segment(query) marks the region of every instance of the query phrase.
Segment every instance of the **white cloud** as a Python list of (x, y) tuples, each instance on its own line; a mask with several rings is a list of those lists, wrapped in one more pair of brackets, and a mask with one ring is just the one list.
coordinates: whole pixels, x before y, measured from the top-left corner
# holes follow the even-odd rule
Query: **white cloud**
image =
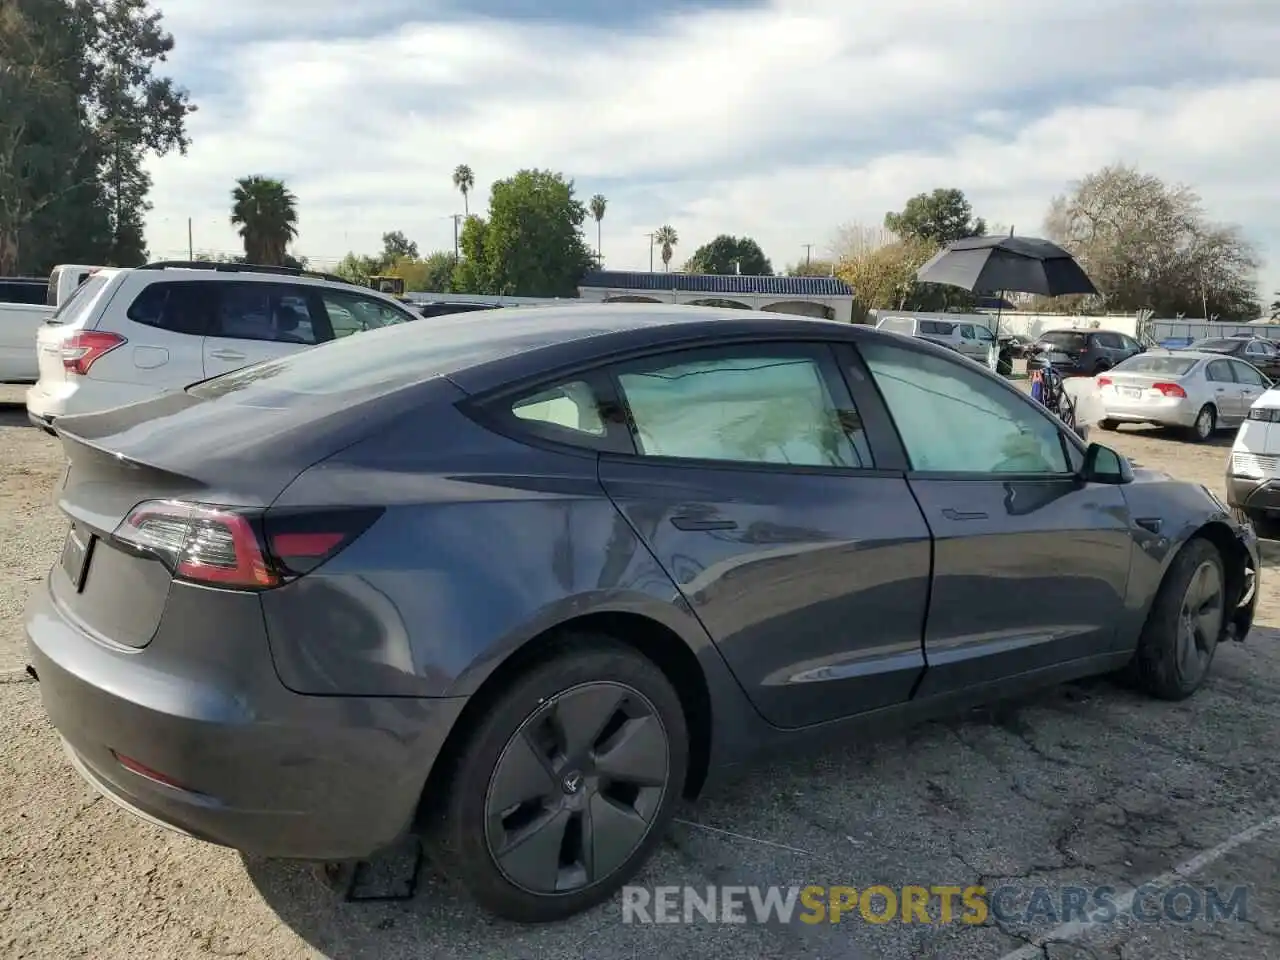
[(299, 252), (320, 260), (378, 247), (381, 232), (400, 228), (427, 248), (452, 246), (450, 215), (462, 207), (449, 179), (456, 163), (469, 162), (479, 180), (472, 208), (484, 206), (489, 182), (526, 166), (552, 167), (576, 179), (583, 197), (599, 190), (611, 198), (602, 238), (611, 267), (648, 267), (647, 230), (669, 221), (681, 234), (680, 257), (721, 231), (754, 235), (779, 267), (847, 221), (874, 223), (913, 193), (939, 186), (960, 186), (986, 218), (1035, 233), (1051, 196), (1099, 165), (1122, 160), (1199, 189), (1213, 218), (1240, 222), (1269, 257), (1266, 291), (1280, 287), (1280, 177), (1272, 161), (1280, 145), (1279, 7), (1272, 0), (1157, 3), (1153, 0), (1081, 0), (1071, 7), (1011, 0), (920, 0), (871, 9), (842, 0), (780, 0), (756, 9), (689, 12), (634, 28), (593, 29), (590, 25), (457, 17), (430, 22), (422, 7), (372, 0), (362, 20), (334, 1), (260, 4), (172, 0), (162, 5), (178, 43), (173, 70), (199, 92), (189, 156), (157, 160), (149, 240), (155, 255), (175, 255), (186, 248), (186, 218), (191, 217), (196, 248), (234, 250), (239, 244), (225, 218), (236, 177), (258, 172), (285, 177), (301, 200)]

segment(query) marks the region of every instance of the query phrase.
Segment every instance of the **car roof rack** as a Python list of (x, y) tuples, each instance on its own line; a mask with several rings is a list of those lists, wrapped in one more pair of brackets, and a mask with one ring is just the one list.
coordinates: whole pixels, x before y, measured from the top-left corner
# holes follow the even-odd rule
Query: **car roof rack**
[(135, 269), (153, 270), (172, 269), (202, 269), (233, 273), (238, 272), (254, 273), (298, 277), (306, 277), (355, 286), (361, 285), (337, 275), (294, 267), (260, 265), (245, 263), (209, 261), (158, 261), (139, 266)]

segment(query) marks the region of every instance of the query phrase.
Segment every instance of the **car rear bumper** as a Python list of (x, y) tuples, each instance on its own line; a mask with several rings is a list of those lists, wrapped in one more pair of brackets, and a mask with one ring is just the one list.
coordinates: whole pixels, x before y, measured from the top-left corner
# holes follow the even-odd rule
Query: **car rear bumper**
[(1199, 410), (1186, 400), (1179, 398), (1169, 398), (1158, 400), (1145, 400), (1126, 404), (1112, 392), (1101, 394), (1101, 402), (1105, 419), (1121, 422), (1140, 423), (1148, 423), (1189, 428), (1194, 425)]
[[(173, 585), (176, 592), (192, 594), (178, 603), (182, 617), (163, 617), (155, 638), (145, 649), (127, 649), (90, 634), (64, 612), (46, 584), (36, 591), (25, 613), (28, 649), (45, 708), (74, 765), (88, 783), (135, 816), (200, 839), (261, 856), (322, 860), (360, 859), (396, 842), (414, 823), (426, 777), (466, 699), (311, 697), (289, 693), (276, 678), (261, 630), (251, 631), (252, 647), (242, 643), (244, 625), (236, 615), (214, 618), (208, 600), (224, 592)], [(193, 618), (203, 603), (208, 615)]]

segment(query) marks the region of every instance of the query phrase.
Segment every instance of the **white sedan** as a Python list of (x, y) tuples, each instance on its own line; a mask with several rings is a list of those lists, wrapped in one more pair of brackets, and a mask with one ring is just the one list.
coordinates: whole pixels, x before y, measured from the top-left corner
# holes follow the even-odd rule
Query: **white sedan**
[(1144, 423), (1185, 429), (1193, 441), (1204, 442), (1220, 428), (1234, 427), (1244, 421), (1252, 404), (1271, 384), (1258, 369), (1243, 361), (1213, 353), (1187, 350), (1171, 351), (1152, 350), (1130, 358), (1094, 378), (1103, 412), (1099, 425), (1102, 429), (1115, 429), (1120, 423)]

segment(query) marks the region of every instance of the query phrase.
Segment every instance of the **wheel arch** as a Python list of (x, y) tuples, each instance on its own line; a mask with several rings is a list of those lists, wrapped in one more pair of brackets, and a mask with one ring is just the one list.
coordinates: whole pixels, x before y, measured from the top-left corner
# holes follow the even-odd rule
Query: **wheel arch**
[[(1245, 610), (1239, 606), (1250, 580), (1250, 572), (1253, 562), (1247, 550), (1229, 524), (1219, 519), (1213, 519), (1199, 525), (1180, 538), (1164, 559), (1159, 584), (1163, 586), (1175, 559), (1194, 540), (1204, 540), (1214, 545), (1223, 561), (1228, 614), (1224, 621), (1224, 630), (1228, 635), (1220, 639), (1229, 639), (1233, 636), (1243, 636), (1252, 624), (1252, 603)], [(1149, 606), (1144, 620), (1152, 614)]]
[(633, 648), (656, 665), (674, 688), (684, 711), (689, 734), (689, 754), (684, 793), (686, 799), (696, 798), (705, 784), (710, 765), (712, 730), (711, 688), (697, 655), (677, 632), (654, 618), (630, 611), (597, 611), (568, 619), (546, 629), (515, 649), (491, 670), (467, 702), (450, 731), (425, 781), (416, 821), (421, 824), (437, 810), (436, 802), (446, 795), (445, 785), (475, 726), (475, 721), (514, 681), (532, 667), (551, 658), (584, 636), (605, 636)]

